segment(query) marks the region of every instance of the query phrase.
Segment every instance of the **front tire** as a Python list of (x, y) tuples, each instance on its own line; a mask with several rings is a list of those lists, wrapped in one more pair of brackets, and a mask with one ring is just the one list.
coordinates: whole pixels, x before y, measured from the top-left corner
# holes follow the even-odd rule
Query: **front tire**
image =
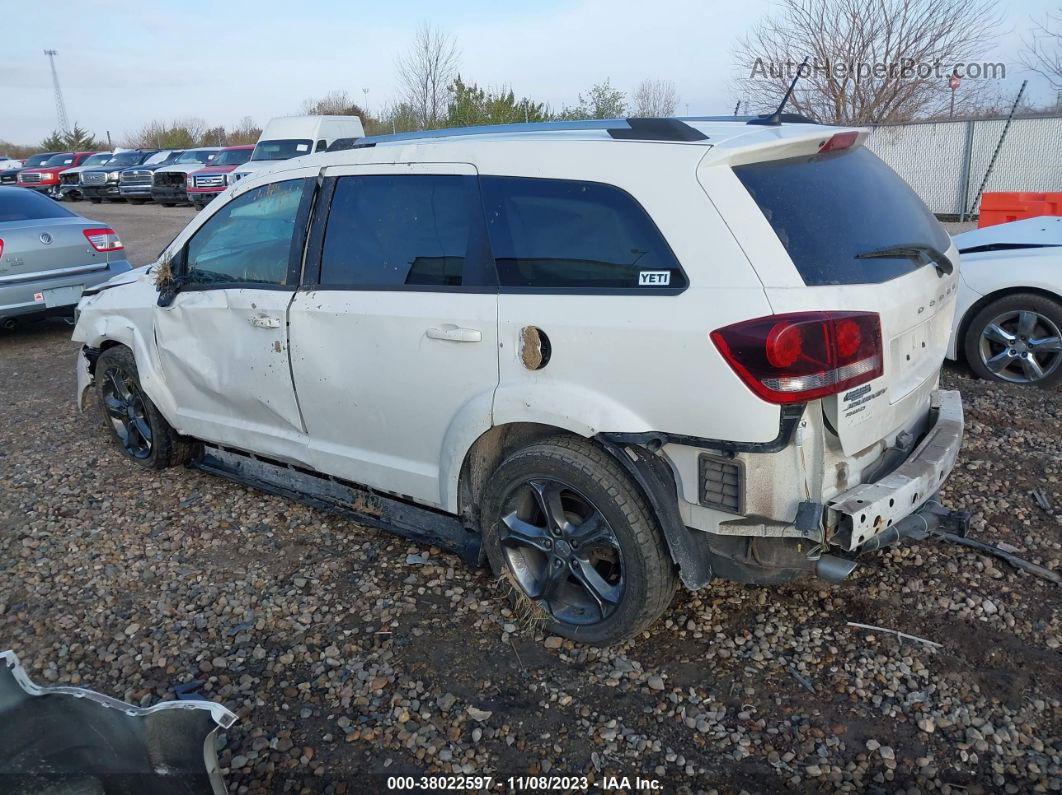
[(633, 637), (657, 619), (670, 604), (678, 583), (659, 525), (640, 490), (613, 458), (587, 440), (558, 435), (511, 454), (492, 475), (483, 494), (482, 528), (486, 553), (495, 574), (510, 581), (515, 603), (543, 621), (545, 631), (577, 641), (604, 647)]
[(190, 445), (178, 435), (158, 411), (141, 387), (134, 355), (126, 346), (114, 346), (104, 351), (97, 360), (94, 379), (103, 419), (112, 438), (124, 455), (135, 463), (150, 469), (161, 469), (186, 462), (190, 453)]
[(1032, 293), (1016, 293), (993, 301), (979, 311), (968, 324), (964, 341), (964, 351), (968, 364), (978, 377), (1001, 382), (1049, 388), (1062, 383), (1062, 304), (1045, 296)]

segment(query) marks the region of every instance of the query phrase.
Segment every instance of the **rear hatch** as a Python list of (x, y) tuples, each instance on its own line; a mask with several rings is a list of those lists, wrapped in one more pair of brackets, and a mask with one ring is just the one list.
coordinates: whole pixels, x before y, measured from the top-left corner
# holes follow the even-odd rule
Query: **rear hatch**
[(951, 329), (958, 272), (958, 256), (946, 232), (912, 189), (874, 154), (862, 147), (856, 131), (840, 132), (813, 130), (804, 154), (794, 155), (795, 142), (789, 140), (785, 147), (766, 146), (758, 158), (748, 150), (731, 169), (744, 189), (745, 201), (725, 216), (749, 255), (775, 314), (808, 311), (874, 312), (879, 316), (883, 347), (883, 375), (822, 400), (822, 411), (847, 456), (854, 455), (902, 430), (915, 430), (927, 415), (931, 390), (936, 388)]

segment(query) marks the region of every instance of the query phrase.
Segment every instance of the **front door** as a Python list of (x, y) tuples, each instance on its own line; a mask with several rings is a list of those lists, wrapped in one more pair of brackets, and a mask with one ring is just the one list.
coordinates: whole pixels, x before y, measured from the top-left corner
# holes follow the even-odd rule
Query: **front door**
[(320, 251), (315, 277), (296, 294), (290, 311), (292, 371), (309, 437), (310, 454), (315, 468), (382, 490), (453, 510), (457, 502), (451, 487), (466, 444), (490, 427), (492, 397), (498, 381), (497, 286), (486, 240), (475, 169), (468, 164), (367, 165), (326, 169), (317, 229), (312, 232), (309, 250)]
[(155, 309), (155, 335), (160, 368), (174, 403), (172, 421), (179, 431), (204, 440), (301, 461), (305, 452), (305, 434), (292, 382), (288, 356), (288, 309), (298, 278), (305, 232), (315, 180), (302, 175), (250, 189), (225, 204), (200, 227), (182, 249), (177, 270), (184, 284), (170, 305)]

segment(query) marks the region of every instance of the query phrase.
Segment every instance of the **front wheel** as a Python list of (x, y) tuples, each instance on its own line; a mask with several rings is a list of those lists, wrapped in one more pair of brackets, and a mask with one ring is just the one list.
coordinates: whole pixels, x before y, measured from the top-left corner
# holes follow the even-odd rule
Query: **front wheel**
[(94, 378), (103, 417), (113, 439), (125, 455), (134, 462), (147, 468), (159, 469), (185, 462), (188, 458), (191, 446), (173, 430), (141, 388), (135, 359), (131, 350), (123, 346), (114, 346), (102, 352), (97, 361)]
[(512, 586), (514, 602), (542, 620), (546, 631), (584, 643), (605, 646), (631, 638), (657, 619), (669, 605), (678, 583), (657, 521), (638, 487), (609, 455), (586, 440), (570, 437), (553, 437), (511, 454), (494, 473), (485, 489), (482, 517), (485, 552), (496, 575), (506, 578)]
[(964, 352), (971, 369), (980, 377), (997, 381), (1042, 387), (1054, 387), (1062, 382), (1062, 304), (1045, 296), (1031, 293), (1017, 293), (993, 301), (978, 312), (968, 325), (964, 343)]

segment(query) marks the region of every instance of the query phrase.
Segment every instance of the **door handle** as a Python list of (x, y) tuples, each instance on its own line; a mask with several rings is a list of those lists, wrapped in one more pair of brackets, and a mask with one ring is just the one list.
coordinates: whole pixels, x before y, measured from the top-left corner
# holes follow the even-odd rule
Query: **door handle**
[(280, 320), (278, 318), (266, 316), (252, 316), (249, 321), (252, 326), (270, 329), (279, 328), (280, 324)]
[(479, 342), (483, 339), (480, 331), (476, 329), (464, 328), (451, 324), (445, 324), (440, 328), (433, 327), (426, 330), (427, 338), (459, 342)]

